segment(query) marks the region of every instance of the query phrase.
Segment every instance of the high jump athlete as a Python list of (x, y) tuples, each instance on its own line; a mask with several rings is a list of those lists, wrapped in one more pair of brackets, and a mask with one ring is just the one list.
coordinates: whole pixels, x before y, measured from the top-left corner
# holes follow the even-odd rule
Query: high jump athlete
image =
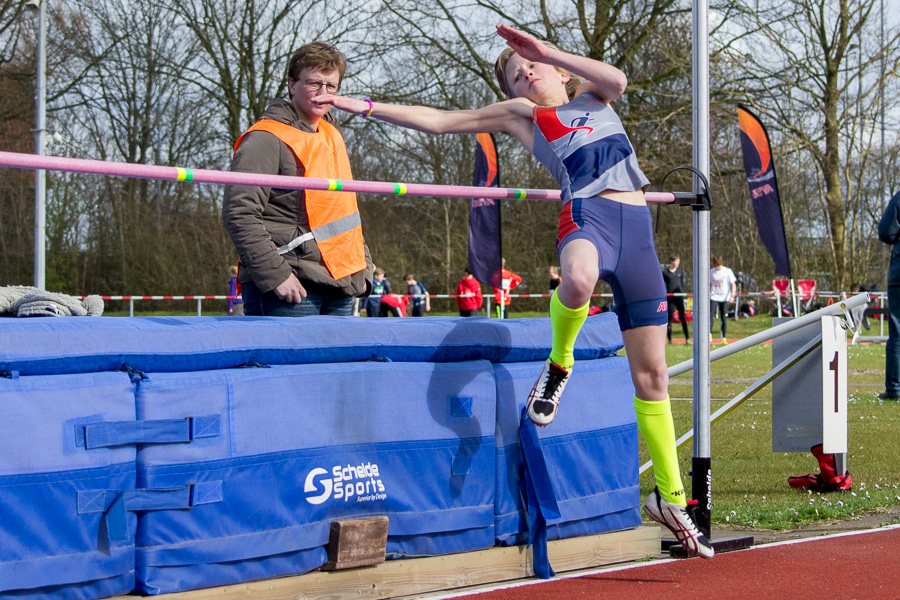
[(598, 279), (605, 279), (612, 288), (636, 394), (634, 401), (639, 431), (646, 442), (653, 464), (657, 485), (643, 506), (649, 517), (670, 529), (688, 553), (712, 559), (714, 549), (689, 516), (677, 458), (675, 434), (669, 400), (665, 350), (667, 315), (666, 295), (653, 239), (651, 220), (643, 192), (650, 183), (639, 167), (633, 147), (610, 103), (624, 92), (627, 82), (624, 72), (609, 64), (564, 52), (503, 24), (496, 31), (510, 46), (502, 52), (495, 65), (497, 79), (508, 100), (471, 110), (445, 111), (422, 106), (395, 105), (324, 94), (315, 100), (347, 111), (431, 134), (497, 132), (508, 132), (546, 166), (560, 183), (563, 204), (557, 244), (563, 280), (549, 304), (553, 335), (552, 351), (526, 403), (527, 416), (539, 427), (552, 423), (574, 363), (574, 341), (588, 314), (590, 299)]

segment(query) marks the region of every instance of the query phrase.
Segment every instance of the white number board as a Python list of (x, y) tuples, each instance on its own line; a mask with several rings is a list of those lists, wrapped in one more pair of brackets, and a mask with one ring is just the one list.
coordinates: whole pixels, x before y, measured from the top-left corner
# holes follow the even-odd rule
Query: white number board
[(847, 452), (847, 356), (846, 332), (841, 326), (841, 318), (833, 316), (826, 316), (821, 319), (822, 331), (822, 378), (823, 452), (827, 454)]

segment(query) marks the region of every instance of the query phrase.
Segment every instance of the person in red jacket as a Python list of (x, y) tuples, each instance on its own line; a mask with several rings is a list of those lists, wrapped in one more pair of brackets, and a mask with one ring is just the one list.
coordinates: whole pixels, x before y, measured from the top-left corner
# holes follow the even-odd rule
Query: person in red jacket
[(380, 302), (380, 317), (387, 317), (392, 316), (399, 317), (405, 317), (410, 298), (406, 296), (391, 293), (382, 295)]
[(506, 269), (505, 264), (505, 257), (502, 261), (501, 284), (501, 288), (493, 288), (495, 293), (495, 301), (497, 308), (498, 318), (509, 318), (508, 309), (511, 300), (510, 295), (511, 291), (522, 282), (522, 277)]
[(464, 276), (457, 286), (457, 302), (459, 309), (460, 317), (466, 317), (477, 316), (478, 311), (483, 303), (483, 299), (481, 285), (474, 277), (466, 267)]

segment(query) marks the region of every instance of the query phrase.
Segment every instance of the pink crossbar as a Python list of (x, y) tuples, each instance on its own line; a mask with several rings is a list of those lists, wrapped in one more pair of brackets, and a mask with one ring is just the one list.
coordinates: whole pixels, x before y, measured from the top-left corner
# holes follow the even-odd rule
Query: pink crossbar
[[(556, 190), (441, 185), (353, 180), (340, 180), (207, 170), (80, 159), (0, 151), (0, 167), (84, 173), (109, 176), (218, 184), (269, 187), (285, 189), (334, 190), (349, 192), (396, 195), (543, 200), (560, 200), (560, 192)], [(676, 199), (672, 192), (649, 192), (645, 194), (647, 202), (674, 203)]]

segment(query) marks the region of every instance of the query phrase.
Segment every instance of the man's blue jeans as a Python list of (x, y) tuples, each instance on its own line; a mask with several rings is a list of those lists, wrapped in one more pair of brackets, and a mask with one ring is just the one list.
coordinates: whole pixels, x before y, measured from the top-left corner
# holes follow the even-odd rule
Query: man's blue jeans
[(889, 284), (888, 289), (889, 334), (886, 346), (885, 391), (890, 395), (900, 396), (900, 284)]
[(353, 299), (337, 288), (319, 285), (304, 281), (302, 283), (308, 294), (300, 303), (290, 303), (283, 301), (273, 292), (262, 293), (253, 282), (242, 283), (242, 294), (245, 315), (254, 316), (300, 317), (322, 315), (351, 316)]

